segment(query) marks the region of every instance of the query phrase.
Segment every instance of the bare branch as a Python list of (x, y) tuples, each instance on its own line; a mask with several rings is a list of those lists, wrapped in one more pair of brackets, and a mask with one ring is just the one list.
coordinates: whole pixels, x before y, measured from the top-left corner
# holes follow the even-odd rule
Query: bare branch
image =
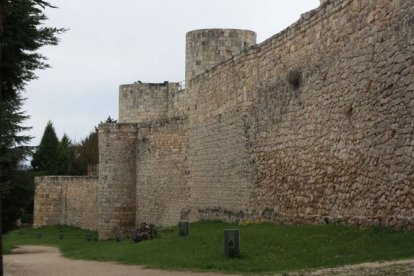
[(43, 0), (32, 0), (39, 5), (44, 9), (45, 7), (56, 8), (58, 7), (54, 6), (47, 2)]

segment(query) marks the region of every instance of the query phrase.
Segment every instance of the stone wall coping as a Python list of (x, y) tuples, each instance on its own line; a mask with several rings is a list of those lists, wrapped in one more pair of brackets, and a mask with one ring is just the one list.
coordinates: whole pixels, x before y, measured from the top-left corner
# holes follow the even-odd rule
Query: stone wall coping
[(119, 89), (125, 89), (131, 87), (164, 87), (175, 86), (179, 85), (179, 82), (172, 82), (166, 81), (162, 83), (147, 83), (139, 81), (137, 82), (136, 82), (128, 84), (121, 84), (119, 87)]
[(234, 32), (247, 33), (256, 34), (254, 31), (245, 29), (229, 28), (207, 28), (205, 29), (198, 29), (190, 31), (186, 33), (186, 36), (191, 35), (195, 33), (212, 32), (217, 32), (221, 31), (226, 32)]
[(42, 181), (53, 180), (72, 181), (73, 180), (98, 180), (98, 177), (96, 176), (60, 176), (52, 175), (48, 175), (46, 176), (36, 176), (35, 179), (36, 182)]
[(97, 179), (99, 178), (97, 176), (79, 175), (45, 175), (41, 176), (36, 176), (35, 179), (63, 179), (67, 180), (74, 179), (78, 180), (79, 179), (86, 179), (90, 180)]
[(174, 116), (160, 119), (149, 122), (138, 123), (138, 128), (145, 128), (149, 127), (162, 126), (171, 123), (177, 123), (182, 121), (186, 121), (188, 118), (188, 116), (187, 115), (184, 115), (180, 116)]
[(181, 116), (173, 116), (165, 118), (161, 118), (161, 119), (148, 122), (138, 123), (104, 123), (99, 125), (99, 132), (109, 130), (113, 131), (116, 130), (131, 129), (135, 131), (139, 128), (144, 128), (157, 127), (172, 123), (176, 123), (180, 122), (185, 121), (189, 118), (186, 114)]
[(100, 132), (108, 130), (112, 130), (112, 131), (116, 130), (120, 130), (131, 129), (136, 130), (137, 126), (137, 123), (100, 123), (98, 127), (98, 131)]

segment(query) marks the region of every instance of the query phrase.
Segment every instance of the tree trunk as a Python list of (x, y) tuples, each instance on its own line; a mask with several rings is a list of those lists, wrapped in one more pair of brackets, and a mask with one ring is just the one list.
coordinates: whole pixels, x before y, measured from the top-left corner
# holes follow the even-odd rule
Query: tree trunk
[(0, 276), (3, 276), (3, 251), (2, 234), (2, 201), (1, 199), (2, 193), (0, 189)]
[[(1, 201), (2, 193), (2, 182), (2, 178), (3, 178), (2, 174), (3, 170), (1, 162), (0, 165), (0, 216), (0, 276), (3, 276), (3, 253), (2, 232), (2, 199)], [(7, 1), (5, 0), (0, 0), (0, 68), (2, 64), (2, 54), (3, 38), (4, 26), (3, 28), (4, 10), (4, 1)], [(3, 94), (2, 93), (2, 81), (1, 70), (0, 73), (0, 101), (1, 99)]]

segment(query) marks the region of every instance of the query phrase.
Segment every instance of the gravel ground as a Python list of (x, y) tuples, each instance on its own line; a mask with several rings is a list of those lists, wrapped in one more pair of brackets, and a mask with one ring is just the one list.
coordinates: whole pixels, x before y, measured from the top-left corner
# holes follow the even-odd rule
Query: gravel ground
[[(165, 276), (186, 275), (209, 276), (230, 275), (228, 274), (187, 272), (173, 271), (164, 271), (144, 268), (143, 266), (127, 265), (105, 262), (74, 260), (62, 257), (58, 249), (53, 247), (39, 246), (22, 246), (13, 251), (13, 254), (4, 256), (4, 268), (5, 276), (43, 276), (47, 275), (56, 276), (90, 276), (94, 275), (105, 276), (113, 275), (122, 276), (136, 275), (149, 276)], [(310, 272), (304, 272), (306, 271), (287, 273), (292, 276), (297, 275), (328, 276), (338, 275), (343, 276), (358, 276), (362, 275), (377, 276), (393, 275), (404, 276), (414, 276), (414, 259), (406, 260), (377, 263), (368, 263), (321, 270)]]

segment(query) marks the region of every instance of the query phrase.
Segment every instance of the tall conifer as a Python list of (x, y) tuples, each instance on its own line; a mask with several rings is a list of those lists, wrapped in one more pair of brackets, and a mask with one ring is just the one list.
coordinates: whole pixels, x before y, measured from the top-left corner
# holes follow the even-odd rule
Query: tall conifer
[[(22, 92), (27, 82), (36, 78), (34, 70), (48, 68), (44, 57), (36, 51), (44, 45), (56, 45), (58, 40), (56, 35), (65, 30), (43, 26), (43, 22), (47, 19), (43, 12), (44, 7), (53, 7), (45, 0), (0, 0), (0, 276), (3, 276), (2, 247), (2, 240), (1, 235), (2, 229), (10, 229), (9, 225), (4, 225), (10, 221), (2, 221), (2, 199), (12, 193), (18, 164), (29, 153), (30, 148), (24, 145), (30, 140), (29, 136), (19, 134), (28, 128), (21, 125), (22, 121), (28, 117), (21, 112), (22, 98)], [(17, 203), (5, 200), (5, 203), (10, 202), (18, 208)], [(3, 206), (7, 209), (11, 206)]]
[(32, 166), (33, 170), (39, 174), (44, 175), (55, 175), (59, 174), (60, 148), (60, 144), (51, 121), (49, 121), (45, 129), (40, 143), (33, 155)]

